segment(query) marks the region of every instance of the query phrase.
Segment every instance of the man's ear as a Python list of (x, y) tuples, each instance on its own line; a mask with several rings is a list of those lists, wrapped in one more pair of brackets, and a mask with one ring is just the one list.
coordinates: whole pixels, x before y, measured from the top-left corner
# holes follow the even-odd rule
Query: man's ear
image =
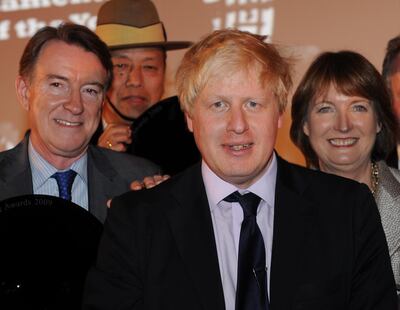
[(185, 116), (188, 128), (190, 132), (193, 132), (193, 124), (192, 119), (188, 112), (185, 112)]
[(28, 83), (25, 78), (21, 77), (23, 76), (18, 76), (15, 81), (15, 85), (17, 97), (20, 103), (25, 110), (29, 111), (29, 87)]

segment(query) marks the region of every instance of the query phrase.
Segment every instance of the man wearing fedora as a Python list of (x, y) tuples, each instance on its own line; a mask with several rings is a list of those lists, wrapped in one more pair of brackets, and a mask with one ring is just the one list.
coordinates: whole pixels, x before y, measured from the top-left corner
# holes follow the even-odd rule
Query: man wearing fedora
[(167, 41), (165, 29), (151, 0), (111, 0), (103, 5), (99, 11), (96, 32), (107, 45), (111, 52), (114, 69), (114, 78), (103, 108), (102, 122), (91, 142), (119, 152), (126, 152), (144, 157), (158, 164), (166, 174), (174, 174), (193, 164), (199, 160), (199, 154), (192, 135), (187, 129), (185, 120), (176, 96), (160, 101), (164, 91), (164, 84), (166, 64), (166, 51), (187, 48), (191, 42), (183, 41)]

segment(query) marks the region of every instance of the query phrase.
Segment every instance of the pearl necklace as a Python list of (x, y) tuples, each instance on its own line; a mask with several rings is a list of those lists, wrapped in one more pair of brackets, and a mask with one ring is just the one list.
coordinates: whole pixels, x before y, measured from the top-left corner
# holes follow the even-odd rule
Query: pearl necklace
[(372, 162), (371, 165), (371, 191), (374, 196), (375, 196), (378, 187), (379, 181), (379, 172), (378, 165), (374, 162)]

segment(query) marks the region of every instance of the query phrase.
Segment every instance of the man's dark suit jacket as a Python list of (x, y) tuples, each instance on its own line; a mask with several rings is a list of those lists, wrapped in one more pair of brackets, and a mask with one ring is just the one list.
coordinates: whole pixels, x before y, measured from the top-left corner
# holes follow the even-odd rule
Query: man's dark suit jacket
[[(89, 146), (87, 153), (88, 157), (87, 163), (88, 167), (88, 196), (89, 211), (103, 223), (106, 217), (107, 211), (106, 201), (111, 198), (121, 194), (129, 190), (130, 183), (135, 180), (141, 180), (146, 176), (151, 176), (159, 172), (159, 168), (155, 165), (147, 160), (129, 155), (116, 152), (94, 146)], [(0, 201), (11, 197), (29, 194), (33, 193), (32, 177), (30, 164), (28, 157), (28, 135), (26, 135), (23, 141), (14, 148), (0, 153)]]
[[(271, 310), (301, 309), (310, 310), (395, 310), (397, 302), (394, 282), (385, 238), (374, 199), (366, 186), (353, 181), (296, 166), (279, 159), (276, 185), (274, 227), (270, 287)], [(199, 164), (183, 173), (150, 190), (128, 193), (114, 199), (101, 241), (96, 265), (89, 273), (86, 286), (84, 309), (158, 309), (223, 310), (225, 306), (211, 216)]]

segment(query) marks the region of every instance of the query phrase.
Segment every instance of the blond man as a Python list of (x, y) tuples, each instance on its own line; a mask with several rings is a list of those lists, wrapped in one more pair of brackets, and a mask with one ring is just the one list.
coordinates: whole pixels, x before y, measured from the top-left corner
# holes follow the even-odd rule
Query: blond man
[(234, 30), (215, 31), (196, 44), (187, 52), (177, 73), (178, 92), (188, 123), (202, 156), (200, 164), (148, 191), (129, 193), (115, 199), (105, 227), (96, 265), (89, 274), (84, 309), (221, 309), (235, 310), (280, 309), (396, 309), (396, 295), (387, 247), (374, 200), (367, 187), (351, 181), (292, 165), (279, 157), (274, 150), (277, 131), (281, 124), (291, 82), (289, 65), (272, 44), (263, 43), (263, 37)]

